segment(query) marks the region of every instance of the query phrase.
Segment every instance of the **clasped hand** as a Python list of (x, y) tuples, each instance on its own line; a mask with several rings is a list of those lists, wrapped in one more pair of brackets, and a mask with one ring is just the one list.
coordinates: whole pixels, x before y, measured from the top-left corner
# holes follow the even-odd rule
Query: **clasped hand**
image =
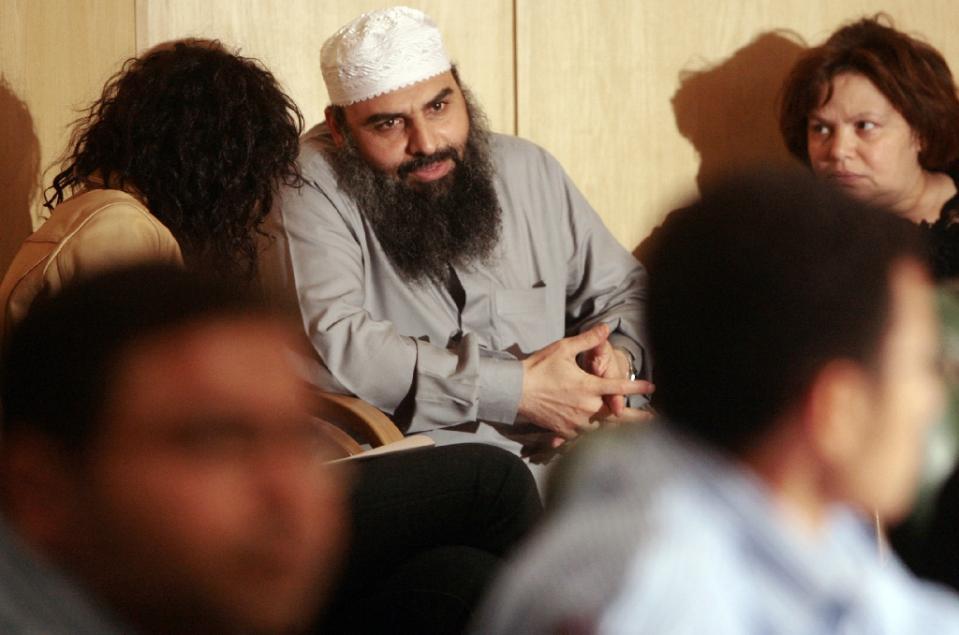
[[(518, 412), (537, 425), (557, 433), (553, 445), (557, 446), (586, 430), (596, 427), (596, 416), (605, 411), (620, 419), (630, 419), (631, 410), (625, 407), (624, 396), (651, 393), (655, 388), (650, 382), (642, 380), (629, 381), (629, 363), (622, 352), (614, 349), (608, 341), (609, 329), (605, 324), (599, 324), (578, 335), (560, 340), (538, 351), (523, 361), (523, 391)], [(582, 354), (585, 370), (577, 364), (577, 356)]]

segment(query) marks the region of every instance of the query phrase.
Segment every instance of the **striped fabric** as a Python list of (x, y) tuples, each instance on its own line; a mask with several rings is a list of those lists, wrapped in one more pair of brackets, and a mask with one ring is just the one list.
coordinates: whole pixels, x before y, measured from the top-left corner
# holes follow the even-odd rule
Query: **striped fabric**
[(816, 536), (800, 531), (757, 479), (722, 458), (657, 426), (618, 432), (588, 443), (567, 473), (562, 506), (520, 552), (493, 590), (474, 632), (491, 635), (566, 633), (633, 634), (881, 634), (959, 633), (959, 598), (950, 592), (915, 580), (891, 554), (880, 560), (871, 526), (845, 508), (834, 508)]
[(133, 633), (128, 629), (122, 629), (113, 623), (70, 581), (31, 554), (4, 522), (0, 521), (0, 633), (7, 635), (114, 635)]

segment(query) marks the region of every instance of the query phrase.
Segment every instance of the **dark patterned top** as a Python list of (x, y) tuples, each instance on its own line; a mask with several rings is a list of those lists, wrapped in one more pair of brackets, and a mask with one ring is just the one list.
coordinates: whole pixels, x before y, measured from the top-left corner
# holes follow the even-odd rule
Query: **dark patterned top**
[[(944, 204), (939, 217), (935, 223), (921, 222), (920, 227), (927, 241), (930, 265), (936, 280), (947, 280), (959, 277), (959, 190), (956, 194)], [(947, 172), (959, 189), (959, 164), (950, 168)]]

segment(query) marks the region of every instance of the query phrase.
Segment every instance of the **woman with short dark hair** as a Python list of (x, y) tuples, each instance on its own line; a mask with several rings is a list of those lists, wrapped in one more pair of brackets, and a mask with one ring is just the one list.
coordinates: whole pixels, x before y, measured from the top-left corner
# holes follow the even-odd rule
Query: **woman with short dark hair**
[(959, 234), (953, 227), (959, 216), (959, 198), (956, 184), (959, 177), (959, 99), (952, 73), (942, 55), (930, 45), (893, 28), (888, 17), (881, 14), (842, 27), (819, 46), (809, 49), (800, 57), (784, 83), (780, 113), (780, 129), (789, 151), (819, 176), (835, 183), (855, 197), (885, 206), (928, 229), (932, 242), (932, 262), (937, 276), (950, 277), (959, 274)]

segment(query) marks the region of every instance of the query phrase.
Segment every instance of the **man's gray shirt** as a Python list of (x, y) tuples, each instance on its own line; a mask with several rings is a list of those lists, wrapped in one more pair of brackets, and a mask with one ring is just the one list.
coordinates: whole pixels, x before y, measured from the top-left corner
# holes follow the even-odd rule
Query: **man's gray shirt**
[(369, 223), (349, 195), (340, 189), (327, 158), (331, 141), (324, 123), (304, 135), (299, 161), (305, 184), (302, 188), (284, 188), (267, 226), (274, 242), (262, 257), (263, 280), (273, 295), (297, 304), (316, 355), (310, 372), (314, 382), (325, 390), (354, 394), (386, 412), (394, 414), (403, 402), (410, 412), (408, 433), (426, 432), (440, 443), (484, 440), (514, 450), (543, 436), (544, 430), (516, 421), (522, 386), (521, 358), (553, 342), (603, 321), (611, 327), (611, 343), (629, 349), (639, 366), (648, 365), (643, 344), (644, 269), (612, 236), (555, 159), (538, 146), (515, 137), (492, 135), (491, 146), (495, 170), (494, 184), (502, 212), (502, 237), (491, 260), (457, 268), (448, 285), (427, 282), (412, 284), (404, 280), (382, 248)]

